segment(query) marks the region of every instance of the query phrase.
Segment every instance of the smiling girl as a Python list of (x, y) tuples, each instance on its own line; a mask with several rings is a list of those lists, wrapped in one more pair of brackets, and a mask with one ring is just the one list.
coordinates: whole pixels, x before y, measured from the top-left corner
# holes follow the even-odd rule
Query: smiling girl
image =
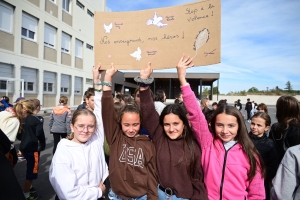
[(276, 174), (277, 169), (279, 164), (278, 161), (278, 157), (275, 146), (274, 142), (271, 139), (267, 137), (266, 133), (269, 129), (270, 128), (271, 120), (270, 116), (266, 113), (262, 112), (257, 112), (259, 113), (254, 114), (251, 120), (250, 128), (251, 130), (249, 134), (250, 137), (256, 148), (262, 157), (263, 161), (266, 168), (266, 177), (264, 181), (266, 197), (266, 199), (270, 200), (270, 189), (271, 189), (270, 185), (272, 180)]
[(102, 83), (103, 85), (102, 110), (104, 129), (108, 145), (110, 146), (109, 175), (111, 189), (108, 195), (110, 199), (118, 199), (153, 200), (157, 200), (157, 186), (156, 163), (156, 153), (154, 145), (147, 135), (142, 135), (140, 130), (142, 119), (140, 110), (138, 104), (127, 104), (121, 109), (119, 117), (114, 110), (114, 105), (113, 98), (111, 94), (112, 78), (117, 71), (112, 64), (111, 68), (106, 71), (104, 80)]
[[(95, 114), (87, 109), (77, 110), (73, 115), (70, 127), (72, 132), (68, 137), (68, 139), (62, 139), (58, 144), (56, 152), (53, 157), (49, 172), (49, 177), (51, 184), (57, 195), (56, 199), (64, 200), (67, 199), (79, 200), (88, 199), (98, 199), (102, 197), (106, 189), (103, 183), (106, 178), (107, 178), (108, 174), (107, 166), (105, 161), (103, 148), (104, 136), (101, 111), (101, 102), (102, 92), (98, 92), (102, 89), (95, 85), (96, 92), (95, 93)], [(94, 82), (100, 81), (100, 65), (99, 65), (93, 69), (93, 76)]]
[(249, 138), (244, 119), (239, 110), (234, 107), (222, 104), (218, 107), (210, 121), (210, 125), (208, 129), (208, 124), (200, 108), (193, 90), (186, 90), (188, 84), (185, 78), (186, 70), (189, 66), (183, 66), (178, 69), (178, 75), (183, 93), (183, 98), (189, 115), (189, 119), (199, 144), (202, 150), (202, 163), (204, 175), (204, 179), (208, 194), (208, 198), (213, 200), (220, 199), (252, 199), (261, 200), (265, 199), (263, 175), (264, 170), (261, 164), (262, 162), (258, 152)]

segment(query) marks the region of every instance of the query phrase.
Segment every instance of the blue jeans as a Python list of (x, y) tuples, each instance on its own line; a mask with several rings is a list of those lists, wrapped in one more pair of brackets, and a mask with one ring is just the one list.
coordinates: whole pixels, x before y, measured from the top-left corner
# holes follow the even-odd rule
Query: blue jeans
[(168, 199), (173, 200), (187, 200), (189, 199), (179, 198), (178, 198), (175, 194), (170, 196), (165, 193), (165, 192), (158, 188), (158, 199), (160, 200), (164, 200)]
[[(108, 198), (112, 200), (122, 200), (122, 198), (118, 197), (111, 189), (108, 195)], [(147, 195), (143, 195), (143, 196), (135, 198), (130, 198), (125, 200), (147, 200)]]

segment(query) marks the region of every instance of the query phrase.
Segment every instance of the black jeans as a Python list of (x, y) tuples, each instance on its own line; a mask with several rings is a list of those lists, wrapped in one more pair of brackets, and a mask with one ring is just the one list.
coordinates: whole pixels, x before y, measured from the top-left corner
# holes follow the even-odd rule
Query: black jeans
[(52, 133), (53, 135), (54, 141), (53, 152), (53, 156), (55, 152), (56, 151), (57, 145), (60, 141), (61, 138), (66, 138), (67, 137), (67, 133)]
[(247, 109), (247, 120), (251, 120), (251, 111), (250, 110), (248, 111)]

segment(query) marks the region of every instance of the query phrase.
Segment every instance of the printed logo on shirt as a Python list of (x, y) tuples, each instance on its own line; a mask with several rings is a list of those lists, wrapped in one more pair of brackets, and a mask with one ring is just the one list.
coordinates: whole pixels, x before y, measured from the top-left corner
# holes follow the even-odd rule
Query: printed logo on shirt
[(127, 164), (128, 164), (142, 168), (144, 167), (144, 161), (143, 150), (140, 148), (136, 149), (133, 147), (127, 147), (127, 145), (125, 144), (123, 144), (123, 150), (119, 159), (120, 162), (127, 162)]

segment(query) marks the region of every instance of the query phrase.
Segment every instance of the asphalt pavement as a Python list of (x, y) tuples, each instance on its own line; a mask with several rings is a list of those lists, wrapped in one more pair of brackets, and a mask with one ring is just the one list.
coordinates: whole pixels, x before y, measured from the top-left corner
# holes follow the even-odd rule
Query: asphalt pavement
[[(49, 115), (44, 115), (44, 130), (46, 138), (46, 148), (45, 150), (41, 152), (40, 159), (39, 168), (38, 179), (33, 181), (33, 185), (36, 189), (38, 194), (40, 195), (38, 199), (41, 200), (54, 200), (55, 198), (55, 193), (50, 183), (49, 178), (49, 169), (51, 162), (52, 159), (53, 139), (52, 135), (50, 134), (49, 125)], [(21, 161), (23, 162), (18, 162), (18, 163), (14, 169), (17, 178), (22, 189), (24, 186), (26, 171), (26, 161)], [(275, 106), (268, 106), (269, 112), (272, 122), (272, 124), (276, 122), (275, 112), (276, 110)], [(247, 122), (246, 119), (247, 114), (243, 109), (242, 112), (245, 116), (245, 122), (248, 129), (249, 130), (250, 123)], [(17, 150), (19, 147), (20, 142), (18, 140), (15, 144)]]

